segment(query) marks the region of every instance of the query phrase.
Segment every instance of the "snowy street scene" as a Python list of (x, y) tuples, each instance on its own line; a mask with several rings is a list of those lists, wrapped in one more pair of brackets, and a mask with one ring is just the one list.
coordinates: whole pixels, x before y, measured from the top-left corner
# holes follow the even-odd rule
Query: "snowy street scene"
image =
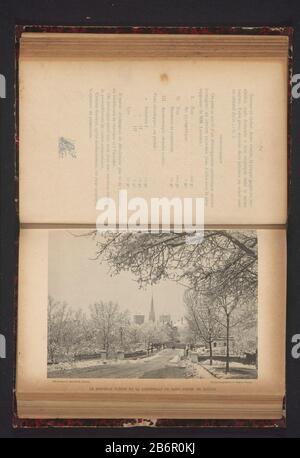
[(186, 243), (186, 233), (112, 233), (49, 231), (48, 355), (48, 378), (125, 378), (158, 379), (197, 378), (256, 379), (257, 375), (257, 238), (255, 231), (206, 231), (203, 241), (198, 244)]

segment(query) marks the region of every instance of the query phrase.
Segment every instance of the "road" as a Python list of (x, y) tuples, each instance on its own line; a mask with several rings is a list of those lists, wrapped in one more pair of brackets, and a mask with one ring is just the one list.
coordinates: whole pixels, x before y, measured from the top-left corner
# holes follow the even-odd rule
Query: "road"
[(178, 349), (165, 349), (151, 357), (134, 360), (125, 360), (117, 363), (108, 361), (107, 364), (103, 365), (81, 368), (77, 368), (60, 371), (54, 371), (49, 374), (48, 377), (55, 378), (185, 378), (186, 374), (184, 364), (173, 361), (182, 354), (182, 350)]

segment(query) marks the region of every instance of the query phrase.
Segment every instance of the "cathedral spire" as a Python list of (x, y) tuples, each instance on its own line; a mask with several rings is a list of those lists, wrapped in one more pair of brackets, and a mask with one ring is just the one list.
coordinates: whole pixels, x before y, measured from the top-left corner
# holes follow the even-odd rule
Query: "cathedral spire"
[(149, 321), (155, 322), (155, 314), (154, 307), (153, 294), (152, 292), (151, 304), (149, 316)]

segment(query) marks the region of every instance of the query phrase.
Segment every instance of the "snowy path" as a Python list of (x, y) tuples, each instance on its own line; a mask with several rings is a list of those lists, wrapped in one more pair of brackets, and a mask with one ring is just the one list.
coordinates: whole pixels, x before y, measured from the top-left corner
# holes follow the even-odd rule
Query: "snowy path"
[(105, 364), (94, 365), (87, 367), (77, 367), (70, 369), (54, 371), (49, 372), (48, 377), (55, 378), (185, 378), (185, 367), (180, 364), (174, 364), (174, 358), (180, 354), (181, 350), (175, 349), (166, 349), (148, 358), (133, 360), (125, 360), (118, 362), (108, 362)]

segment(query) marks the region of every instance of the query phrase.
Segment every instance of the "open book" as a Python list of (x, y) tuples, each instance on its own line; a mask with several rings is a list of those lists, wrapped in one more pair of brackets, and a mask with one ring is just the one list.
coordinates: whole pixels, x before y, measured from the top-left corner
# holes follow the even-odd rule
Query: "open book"
[(148, 418), (281, 419), (285, 385), (286, 220), (287, 216), (287, 119), (288, 37), (283, 35), (222, 35), (47, 33), (22, 33), (20, 41), (19, 72), (19, 181), (20, 235), (18, 299), (17, 408), (19, 418)]

